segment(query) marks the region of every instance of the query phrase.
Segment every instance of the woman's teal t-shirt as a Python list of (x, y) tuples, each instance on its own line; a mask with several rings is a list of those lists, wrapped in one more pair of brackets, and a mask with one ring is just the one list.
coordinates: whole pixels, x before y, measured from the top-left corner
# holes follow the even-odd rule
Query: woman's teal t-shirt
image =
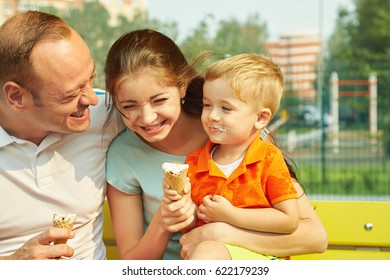
[[(145, 231), (160, 205), (161, 200), (163, 196), (162, 183), (163, 176), (162, 165), (165, 162), (184, 162), (186, 156), (179, 156), (171, 155), (157, 150), (144, 143), (132, 130), (126, 129), (116, 137), (111, 143), (107, 153), (106, 170), (106, 178), (109, 184), (121, 191), (127, 194), (137, 194), (142, 193), (144, 213)], [(168, 246), (164, 255), (164, 259), (180, 259), (181, 246), (179, 240), (181, 233), (176, 233), (171, 236)], [(131, 218), (130, 212), (128, 217)]]

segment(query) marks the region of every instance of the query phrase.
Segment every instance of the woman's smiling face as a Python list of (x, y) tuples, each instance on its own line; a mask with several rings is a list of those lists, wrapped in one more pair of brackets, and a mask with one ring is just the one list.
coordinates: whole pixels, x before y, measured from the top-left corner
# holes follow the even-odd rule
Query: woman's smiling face
[(137, 133), (148, 142), (157, 142), (165, 139), (180, 116), (181, 109), (180, 100), (183, 97), (178, 87), (167, 87), (162, 85), (146, 71), (141, 74), (126, 77), (118, 86), (116, 103), (119, 111), (121, 112), (123, 120), (127, 127)]

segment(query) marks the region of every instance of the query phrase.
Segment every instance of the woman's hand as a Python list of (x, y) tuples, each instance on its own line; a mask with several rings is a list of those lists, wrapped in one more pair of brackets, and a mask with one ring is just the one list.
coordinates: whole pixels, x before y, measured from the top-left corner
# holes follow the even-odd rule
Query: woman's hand
[(186, 260), (191, 254), (196, 245), (203, 241), (210, 240), (220, 240), (218, 239), (225, 240), (224, 234), (229, 232), (229, 229), (233, 227), (228, 224), (221, 222), (215, 222), (213, 223), (205, 224), (199, 227), (197, 227), (186, 233), (180, 238), (180, 242), (182, 246), (181, 257)]
[(163, 199), (165, 199), (167, 203), (179, 200), (184, 197), (186, 196), (191, 197), (191, 185), (188, 177), (186, 177), (185, 181), (184, 194), (183, 196), (178, 194), (174, 189), (170, 188), (169, 184), (168, 183), (164, 178), (162, 182), (163, 186), (163, 192), (164, 194)]
[(164, 195), (162, 200), (160, 209), (161, 213), (162, 221), (168, 231), (172, 232), (176, 232), (184, 230), (194, 223), (195, 219), (195, 215), (196, 207), (195, 203), (191, 200), (190, 191), (190, 183), (188, 177), (186, 181), (185, 191), (185, 195), (181, 196), (175, 190), (171, 189), (165, 180), (163, 180), (163, 187)]

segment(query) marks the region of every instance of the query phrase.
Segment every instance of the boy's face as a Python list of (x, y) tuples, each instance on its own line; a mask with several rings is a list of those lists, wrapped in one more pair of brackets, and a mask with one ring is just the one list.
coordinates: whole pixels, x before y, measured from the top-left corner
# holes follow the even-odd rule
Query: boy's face
[(232, 145), (243, 144), (253, 140), (253, 136), (258, 133), (258, 118), (259, 112), (255, 109), (253, 105), (238, 99), (231, 89), (229, 87), (226, 78), (222, 77), (211, 81), (205, 81), (204, 86), (203, 110), (201, 118), (203, 126), (211, 141), (215, 143)]

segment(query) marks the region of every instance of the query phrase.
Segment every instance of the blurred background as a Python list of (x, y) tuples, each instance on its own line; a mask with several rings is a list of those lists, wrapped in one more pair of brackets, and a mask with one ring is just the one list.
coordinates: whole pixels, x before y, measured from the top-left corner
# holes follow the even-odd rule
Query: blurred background
[(97, 72), (94, 87), (104, 88), (104, 61), (110, 45), (123, 33), (140, 28), (151, 28), (160, 31), (175, 40), (190, 62), (206, 51), (216, 53), (200, 67), (200, 72), (212, 61), (231, 55), (250, 52), (268, 54), (280, 66), (285, 78), (285, 92), (281, 106), (269, 127), (279, 146), (296, 165), (300, 181), (311, 199), (390, 201), (390, 16), (390, 0), (347, 0), (311, 1), (297, 0), (257, 1), (243, 0), (239, 1), (117, 0), (0, 0), (0, 23), (18, 11), (31, 9), (44, 11), (61, 16), (85, 39), (96, 62)]

